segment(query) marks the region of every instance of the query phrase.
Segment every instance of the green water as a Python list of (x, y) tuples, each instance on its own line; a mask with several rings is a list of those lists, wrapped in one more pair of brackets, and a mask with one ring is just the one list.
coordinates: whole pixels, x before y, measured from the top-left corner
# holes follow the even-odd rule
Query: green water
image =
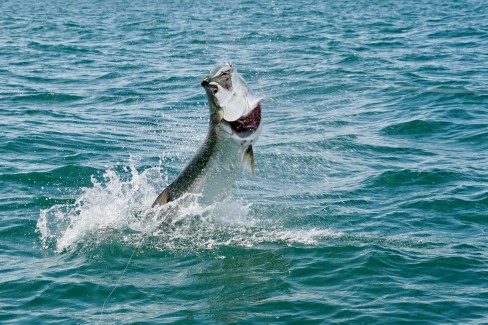
[[(0, 6), (0, 324), (131, 324), (270, 324), (393, 324), (488, 323), (488, 5), (483, 1), (422, 1), (268, 2), (197, 2), (117, 1), (39, 2), (6, 0)], [(206, 97), (199, 83), (215, 62), (232, 60), (248, 83), (263, 100), (263, 131), (255, 147), (256, 181), (244, 172), (226, 202), (209, 207), (185, 206), (171, 227), (152, 232), (157, 221), (142, 216), (158, 194), (176, 177), (205, 138), (208, 122)]]

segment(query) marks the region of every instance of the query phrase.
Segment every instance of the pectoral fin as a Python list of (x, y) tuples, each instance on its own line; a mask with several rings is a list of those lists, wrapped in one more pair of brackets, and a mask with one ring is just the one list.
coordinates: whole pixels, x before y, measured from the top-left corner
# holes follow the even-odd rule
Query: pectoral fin
[(244, 157), (244, 163), (250, 168), (252, 175), (253, 179), (256, 179), (255, 174), (255, 168), (254, 164), (253, 149), (251, 144), (246, 151)]
[(155, 207), (157, 205), (162, 205), (166, 204), (169, 200), (169, 193), (170, 191), (168, 186), (157, 198), (152, 205), (152, 207)]

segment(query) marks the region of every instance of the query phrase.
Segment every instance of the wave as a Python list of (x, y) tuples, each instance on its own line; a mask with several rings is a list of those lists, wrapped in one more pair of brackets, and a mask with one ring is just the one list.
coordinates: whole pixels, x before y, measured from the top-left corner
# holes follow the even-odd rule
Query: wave
[(410, 121), (390, 125), (382, 129), (382, 132), (387, 135), (410, 135), (431, 134), (440, 131), (449, 126), (453, 124), (448, 122), (432, 121), (415, 119)]
[(40, 93), (31, 94), (25, 95), (18, 95), (11, 98), (12, 101), (23, 102), (70, 102), (82, 100), (86, 97), (67, 94), (58, 93), (50, 92), (42, 92)]
[(407, 169), (402, 170), (389, 170), (382, 173), (374, 179), (374, 186), (382, 187), (385, 186), (389, 187), (400, 186), (411, 186), (413, 185), (418, 186), (425, 185), (436, 186), (440, 184), (445, 184), (454, 181), (465, 179), (465, 175), (445, 170), (430, 170), (422, 171)]
[(62, 167), (56, 168), (48, 171), (42, 172), (35, 171), (35, 172), (0, 174), (0, 180), (16, 182), (24, 184), (47, 184), (70, 185), (79, 184), (79, 175), (93, 174), (97, 172), (97, 169), (90, 167), (71, 165), (67, 165)]

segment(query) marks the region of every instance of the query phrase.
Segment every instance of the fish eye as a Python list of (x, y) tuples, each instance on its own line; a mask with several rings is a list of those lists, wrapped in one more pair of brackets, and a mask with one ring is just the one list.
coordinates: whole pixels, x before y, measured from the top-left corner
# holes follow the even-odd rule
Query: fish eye
[(214, 85), (212, 85), (211, 84), (210, 89), (213, 94), (216, 94), (218, 91), (218, 87)]

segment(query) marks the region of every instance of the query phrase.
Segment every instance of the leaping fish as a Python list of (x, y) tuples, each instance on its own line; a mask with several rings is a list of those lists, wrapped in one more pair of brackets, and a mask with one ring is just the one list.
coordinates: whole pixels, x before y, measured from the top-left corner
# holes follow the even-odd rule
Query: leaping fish
[(261, 131), (261, 98), (254, 95), (233, 64), (225, 63), (216, 66), (211, 70), (201, 83), (207, 95), (210, 111), (209, 129), (205, 141), (182, 172), (170, 185), (166, 187), (153, 203), (152, 207), (165, 204), (181, 197), (186, 193), (197, 194), (199, 204), (208, 205), (223, 200), (228, 194), (233, 184), (241, 171), (243, 164), (247, 163), (250, 167), (254, 178), (254, 167), (253, 146)]
[[(186, 194), (196, 194), (199, 204), (208, 205), (225, 199), (245, 163), (249, 164), (254, 177), (254, 169), (253, 146), (261, 131), (261, 99), (253, 94), (232, 63), (224, 63), (213, 68), (201, 83), (206, 92), (210, 110), (209, 128), (207, 136), (203, 144), (177, 178), (160, 193), (152, 205), (153, 208), (175, 200)], [(100, 321), (107, 302), (117, 287), (118, 282), (103, 303), (100, 315)], [(143, 244), (144, 236), (134, 250), (127, 264), (126, 269), (138, 247)], [(125, 269), (121, 276), (125, 275)]]

